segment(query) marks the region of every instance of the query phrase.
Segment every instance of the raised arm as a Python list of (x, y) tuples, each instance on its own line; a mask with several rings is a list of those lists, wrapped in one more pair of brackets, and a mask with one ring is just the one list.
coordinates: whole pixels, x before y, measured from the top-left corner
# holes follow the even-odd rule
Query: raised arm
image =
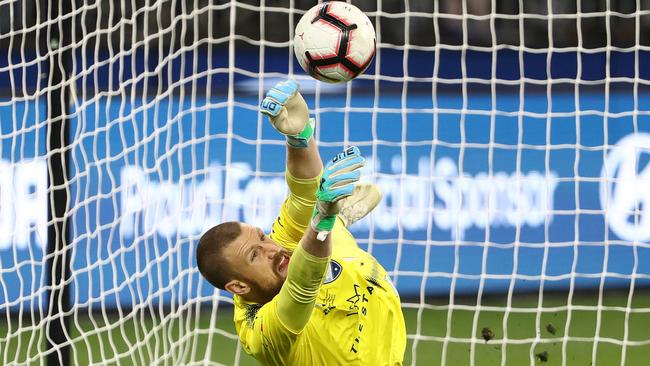
[(290, 331), (297, 333), (301, 331), (309, 320), (327, 267), (332, 248), (331, 238), (329, 234), (333, 227), (341, 207), (342, 200), (352, 195), (355, 185), (360, 176), (360, 168), (365, 164), (357, 147), (350, 147), (329, 161), (326, 166), (317, 193), (317, 202), (313, 212), (310, 225), (293, 254), (289, 265), (287, 278), (278, 296), (277, 313), (279, 319)]
[[(316, 202), (316, 190), (318, 186), (322, 169), (321, 159), (313, 137), (314, 125), (314, 120), (309, 118), (308, 106), (299, 91), (299, 86), (293, 79), (278, 83), (268, 91), (260, 106), (261, 112), (267, 115), (274, 128), (286, 137), (287, 143), (287, 161), (286, 179), (290, 192), (289, 196), (284, 202), (279, 215), (274, 222), (271, 238), (279, 244), (293, 251), (309, 225), (309, 216)], [(349, 226), (368, 214), (381, 201), (381, 194), (375, 185), (367, 183), (357, 185), (352, 194), (341, 202), (340, 218), (345, 226)]]
[(310, 179), (320, 175), (322, 168), (322, 163), (318, 150), (313, 141), (314, 120), (309, 118), (308, 106), (299, 91), (299, 84), (292, 79), (276, 84), (272, 89), (268, 91), (260, 106), (260, 111), (268, 116), (273, 126), (277, 131), (286, 136), (287, 142), (287, 170), (294, 177), (300, 179)]
[(322, 162), (316, 145), (313, 138), (314, 120), (309, 118), (308, 106), (299, 91), (299, 86), (294, 80), (288, 80), (277, 84), (268, 91), (260, 106), (261, 112), (267, 115), (274, 128), (286, 137), (287, 144), (286, 179), (290, 192), (288, 197), (283, 204), (281, 211), (274, 223), (271, 238), (279, 244), (293, 251), (307, 229), (312, 211), (316, 202), (316, 194), (322, 170)]

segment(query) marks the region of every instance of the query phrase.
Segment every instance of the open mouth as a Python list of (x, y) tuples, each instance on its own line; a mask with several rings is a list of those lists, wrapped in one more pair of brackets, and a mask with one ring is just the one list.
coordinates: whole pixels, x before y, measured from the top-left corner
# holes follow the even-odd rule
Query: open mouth
[(281, 254), (280, 257), (279, 263), (277, 266), (277, 272), (280, 273), (285, 273), (289, 263), (289, 256), (285, 254)]

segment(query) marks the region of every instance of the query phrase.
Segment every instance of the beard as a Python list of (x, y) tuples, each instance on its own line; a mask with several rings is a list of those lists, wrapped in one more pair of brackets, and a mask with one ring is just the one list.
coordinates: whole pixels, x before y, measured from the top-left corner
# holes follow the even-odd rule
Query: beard
[(291, 252), (282, 249), (273, 257), (271, 272), (264, 276), (260, 276), (259, 272), (256, 276), (251, 276), (247, 279), (251, 286), (251, 296), (249, 297), (249, 301), (253, 301), (260, 304), (264, 304), (272, 300), (277, 295), (278, 295), (286, 279), (288, 272), (289, 261), (283, 267), (283, 271), (279, 273), (278, 269), (285, 257), (286, 259), (290, 258)]
[(254, 286), (256, 287), (255, 291), (258, 295), (258, 301), (255, 301), (261, 304), (264, 304), (272, 300), (280, 291), (284, 282), (284, 278), (279, 278), (275, 277), (264, 284), (259, 283)]
[(285, 269), (281, 274), (278, 270), (279, 266), (287, 255), (291, 253), (281, 249), (273, 259), (273, 276), (269, 276), (262, 281), (256, 283), (256, 291), (259, 295), (260, 303), (265, 303), (271, 301), (280, 291), (287, 277), (288, 263), (287, 261)]

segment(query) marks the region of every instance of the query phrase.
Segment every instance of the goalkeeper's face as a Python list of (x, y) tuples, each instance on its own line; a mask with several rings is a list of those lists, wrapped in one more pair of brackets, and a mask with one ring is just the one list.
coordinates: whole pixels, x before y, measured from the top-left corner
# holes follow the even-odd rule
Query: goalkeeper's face
[(241, 296), (246, 300), (261, 303), (265, 303), (271, 300), (280, 290), (286, 278), (291, 253), (278, 245), (265, 235), (261, 229), (247, 224), (242, 223), (240, 235), (223, 249), (223, 256), (229, 264), (232, 272), (232, 279), (225, 286), (228, 291)]

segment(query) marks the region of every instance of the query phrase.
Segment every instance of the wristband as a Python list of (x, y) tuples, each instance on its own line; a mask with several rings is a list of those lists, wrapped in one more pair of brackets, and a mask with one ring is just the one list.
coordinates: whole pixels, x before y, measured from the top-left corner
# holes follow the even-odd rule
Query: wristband
[(294, 148), (307, 148), (309, 141), (312, 137), (314, 132), (315, 122), (314, 118), (310, 118), (304, 129), (299, 134), (295, 135), (287, 135), (286, 140), (288, 145)]
[(315, 208), (312, 216), (311, 225), (312, 229), (317, 232), (317, 239), (320, 241), (324, 241), (329, 233), (331, 232), (335, 224), (337, 215), (322, 216), (319, 212), (317, 208)]

